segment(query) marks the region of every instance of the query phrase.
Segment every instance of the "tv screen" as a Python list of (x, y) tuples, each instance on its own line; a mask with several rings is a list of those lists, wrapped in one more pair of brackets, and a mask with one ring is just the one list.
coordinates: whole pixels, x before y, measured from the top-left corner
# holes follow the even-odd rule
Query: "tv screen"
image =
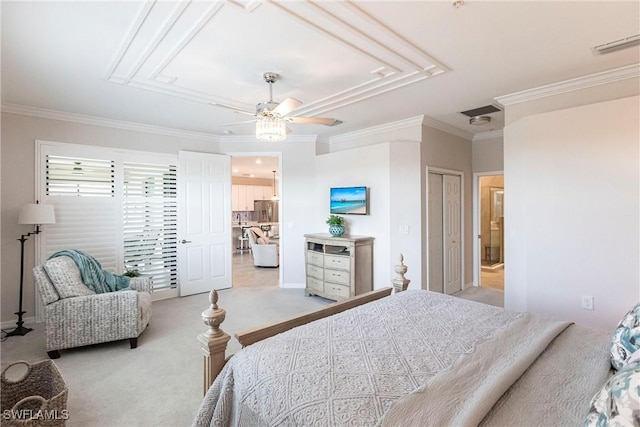
[(368, 215), (367, 187), (363, 186), (359, 186), (357, 187), (350, 187), (330, 188), (330, 214), (351, 214)]

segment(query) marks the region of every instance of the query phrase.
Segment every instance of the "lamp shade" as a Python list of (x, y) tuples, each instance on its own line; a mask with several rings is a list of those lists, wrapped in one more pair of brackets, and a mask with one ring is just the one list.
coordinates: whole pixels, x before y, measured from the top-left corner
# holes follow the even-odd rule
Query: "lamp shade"
[(18, 223), (21, 224), (55, 224), (55, 214), (53, 205), (41, 204), (37, 204), (28, 204), (22, 207), (19, 213)]

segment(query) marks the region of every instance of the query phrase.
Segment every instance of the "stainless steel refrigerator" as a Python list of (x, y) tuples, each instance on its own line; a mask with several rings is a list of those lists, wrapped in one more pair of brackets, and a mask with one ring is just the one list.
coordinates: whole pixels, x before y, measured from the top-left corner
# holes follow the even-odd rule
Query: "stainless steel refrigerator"
[(256, 200), (254, 203), (254, 207), (253, 220), (262, 223), (278, 223), (278, 201), (264, 200)]

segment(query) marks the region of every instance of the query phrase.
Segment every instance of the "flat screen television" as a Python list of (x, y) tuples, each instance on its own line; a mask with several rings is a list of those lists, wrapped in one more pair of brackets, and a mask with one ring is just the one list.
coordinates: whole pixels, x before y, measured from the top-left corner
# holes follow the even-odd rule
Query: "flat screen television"
[(368, 215), (368, 200), (367, 187), (363, 186), (356, 186), (352, 187), (340, 187), (330, 188), (330, 214), (343, 214)]

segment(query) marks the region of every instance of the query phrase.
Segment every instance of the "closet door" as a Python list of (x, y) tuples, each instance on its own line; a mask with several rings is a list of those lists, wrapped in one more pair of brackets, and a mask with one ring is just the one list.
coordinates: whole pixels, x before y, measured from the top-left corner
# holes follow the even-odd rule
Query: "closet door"
[(429, 273), (428, 290), (443, 293), (444, 289), (443, 258), (443, 175), (434, 173), (429, 173), (428, 180), (428, 189), (429, 193), (428, 200), (428, 228), (429, 254), (428, 269)]
[(443, 242), (444, 248), (443, 252), (444, 276), (444, 293), (451, 294), (460, 291), (462, 286), (461, 273), (461, 245), (462, 241), (461, 228), (461, 180), (460, 176), (452, 175), (443, 175), (443, 191), (444, 195), (443, 199), (444, 215), (443, 225), (444, 237)]
[(462, 235), (461, 231), (462, 203), (461, 176), (433, 172), (429, 172), (428, 177), (428, 240), (429, 244), (428, 263), (429, 278), (428, 283), (428, 289), (435, 292), (450, 294), (460, 291), (462, 287)]

